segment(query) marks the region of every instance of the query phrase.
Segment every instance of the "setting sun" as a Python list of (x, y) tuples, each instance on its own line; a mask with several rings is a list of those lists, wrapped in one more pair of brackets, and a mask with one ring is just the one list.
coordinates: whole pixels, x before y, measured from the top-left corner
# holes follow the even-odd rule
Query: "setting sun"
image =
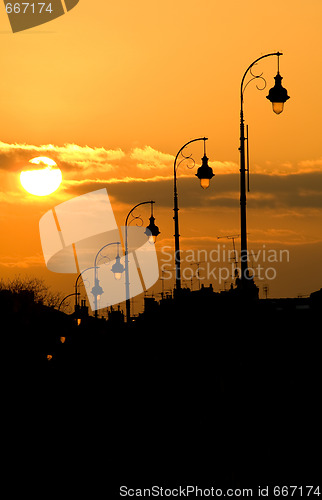
[(20, 181), (24, 189), (32, 195), (41, 196), (45, 196), (51, 194), (58, 189), (62, 180), (62, 173), (53, 160), (47, 157), (38, 157), (31, 160), (28, 162), (39, 167), (22, 171), (20, 175)]

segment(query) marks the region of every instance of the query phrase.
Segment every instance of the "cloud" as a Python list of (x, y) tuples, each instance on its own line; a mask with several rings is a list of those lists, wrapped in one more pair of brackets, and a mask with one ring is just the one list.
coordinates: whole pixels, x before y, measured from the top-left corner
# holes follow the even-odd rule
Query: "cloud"
[(321, 171), (322, 163), (322, 158), (319, 159), (303, 160), (296, 162), (286, 161), (279, 164), (275, 164), (269, 161), (265, 161), (262, 165), (251, 165), (251, 169), (252, 173), (253, 173), (282, 176), (304, 174), (312, 173)]
[(169, 169), (169, 167), (173, 168), (174, 157), (172, 155), (163, 153), (156, 150), (149, 146), (145, 146), (144, 148), (135, 148), (130, 154), (130, 158), (136, 161), (138, 168), (143, 169)]
[(27, 165), (30, 160), (36, 156), (47, 156), (53, 159), (63, 171), (93, 169), (99, 168), (108, 170), (111, 166), (111, 162), (119, 161), (126, 155), (121, 149), (111, 150), (107, 150), (102, 147), (98, 148), (94, 148), (87, 146), (81, 146), (74, 144), (67, 144), (60, 146), (50, 144), (38, 146), (25, 144), (9, 144), (0, 142), (0, 169), (9, 170), (15, 172), (19, 171)]
[(322, 166), (322, 158), (318, 158), (320, 159), (311, 160), (304, 160), (299, 162), (298, 164), (300, 168), (312, 169), (316, 169), (316, 168), (320, 170)]
[(258, 207), (265, 206), (274, 208), (281, 207), (293, 207), (322, 208), (322, 172), (309, 172), (307, 173), (302, 173), (279, 176), (264, 175), (254, 174), (251, 178), (251, 192), (267, 194), (272, 196), (269, 198), (263, 196), (251, 201)]
[[(255, 174), (251, 175), (251, 190), (247, 195), (247, 205), (249, 209), (305, 208), (322, 208), (322, 173), (313, 173), (282, 176)], [(149, 179), (137, 178), (112, 179), (108, 181), (102, 179), (77, 181), (73, 181), (66, 185), (65, 189), (68, 194), (78, 195), (83, 194), (92, 190), (106, 187), (112, 197), (122, 203), (129, 204), (151, 199), (155, 200), (158, 205), (165, 207), (173, 207), (173, 179), (157, 176)], [(217, 176), (211, 181), (210, 186), (207, 190), (200, 189), (199, 181), (192, 175), (178, 179), (178, 187), (179, 207), (239, 207), (239, 174), (234, 174)]]
[[(85, 172), (95, 178), (99, 174), (108, 179), (112, 176), (119, 179), (128, 178), (154, 178), (159, 175), (164, 178), (173, 179), (173, 170), (174, 156), (157, 150), (147, 145), (143, 147), (137, 147), (127, 153), (119, 149), (107, 149), (100, 147), (81, 146), (74, 144), (66, 144), (62, 146), (50, 144), (40, 146), (25, 144), (11, 144), (0, 142), (0, 169), (8, 171), (17, 172), (24, 168), (33, 157), (47, 156), (55, 161), (68, 178), (71, 174), (73, 178), (83, 176)], [(209, 165), (214, 169), (215, 173), (231, 173), (238, 172), (238, 165), (230, 161), (210, 161)], [(191, 173), (187, 167), (192, 166), (192, 160), (185, 160), (178, 166), (177, 177), (189, 177)]]
[[(62, 170), (64, 179), (59, 191), (61, 198), (75, 196), (105, 187), (113, 200), (123, 204), (132, 205), (142, 201), (153, 199), (160, 207), (173, 208), (173, 156), (156, 150), (150, 146), (137, 147), (126, 153), (120, 149), (106, 149), (102, 147), (96, 148), (74, 144), (37, 146), (25, 144), (7, 144), (0, 141), (0, 169), (6, 172), (18, 173), (30, 159), (36, 156), (47, 156), (53, 159)], [(264, 162), (263, 167), (257, 166), (252, 167), (250, 179), (250, 193), (247, 193), (247, 209), (287, 209), (322, 208), (322, 159), (315, 160), (303, 160), (296, 165), (286, 162), (280, 165)], [(229, 207), (239, 209), (239, 171), (237, 163), (228, 160), (209, 162), (216, 174), (207, 190), (200, 189), (199, 182), (195, 176), (196, 168), (192, 170), (185, 168), (185, 161), (180, 165), (178, 171), (178, 183), (179, 207)], [(13, 183), (8, 183), (8, 190), (3, 180), (3, 195), (12, 192), (11, 199), (18, 201), (13, 192)]]
[(19, 268), (26, 269), (32, 267), (43, 267), (44, 263), (45, 263), (43, 255), (39, 254), (31, 256), (28, 256), (22, 259), (19, 257), (15, 258), (11, 256), (3, 256), (1, 261), (0, 262), (0, 266), (2, 266), (8, 268)]

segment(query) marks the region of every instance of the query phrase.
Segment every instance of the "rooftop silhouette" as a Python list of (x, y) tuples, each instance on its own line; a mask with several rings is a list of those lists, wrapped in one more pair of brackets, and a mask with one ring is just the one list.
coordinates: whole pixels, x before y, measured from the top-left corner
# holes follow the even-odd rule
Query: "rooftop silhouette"
[[(82, 321), (78, 323), (79, 313), (67, 314), (35, 302), (32, 293), (1, 291), (0, 298), (2, 323), (5, 331), (12, 331), (10, 358), (14, 364), (19, 384), (35, 376), (33, 385), (29, 386), (29, 396), (36, 390), (38, 404), (48, 406), (51, 414), (46, 416), (49, 433), (63, 417), (60, 439), (66, 439), (75, 421), (86, 426), (79, 436), (80, 444), (87, 433), (113, 456), (109, 471), (113, 478), (110, 485), (160, 483), (168, 481), (215, 481), (222, 486), (235, 487), (274, 483), (317, 481), (319, 470), (313, 450), (320, 436), (320, 422), (316, 409), (319, 387), (319, 336), (317, 331), (322, 297), (321, 289), (308, 298), (247, 300), (229, 292), (215, 293), (211, 287), (202, 287), (198, 290), (182, 289), (179, 295), (165, 297), (158, 301), (152, 297), (145, 297), (145, 311), (127, 326), (120, 307), (111, 308), (107, 319), (89, 317), (84, 301)], [(28, 411), (37, 411), (30, 398)]]

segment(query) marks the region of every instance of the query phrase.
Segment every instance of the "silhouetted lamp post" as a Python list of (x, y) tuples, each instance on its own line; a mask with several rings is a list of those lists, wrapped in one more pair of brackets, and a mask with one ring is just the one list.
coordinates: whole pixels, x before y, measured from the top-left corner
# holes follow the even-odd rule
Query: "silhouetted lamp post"
[[(183, 154), (183, 150), (192, 143), (198, 141), (204, 141), (204, 155), (202, 159), (202, 165), (198, 168), (196, 176), (199, 178), (201, 187), (205, 189), (209, 187), (210, 181), (214, 175), (212, 169), (208, 164), (208, 157), (206, 156), (205, 143), (208, 138), (204, 137), (194, 139), (186, 143), (178, 152), (174, 161), (174, 210), (174, 223), (175, 235), (174, 233), (175, 241), (175, 258), (176, 280), (176, 291), (181, 290), (181, 272), (180, 249), (180, 244), (179, 240), (180, 236), (179, 232), (178, 203), (177, 180), (177, 169), (183, 160), (192, 160), (193, 162), (192, 168), (195, 164), (192, 155), (186, 156)], [(181, 153), (183, 158), (178, 164), (178, 159)]]
[[(256, 59), (246, 70), (241, 81), (240, 92), (241, 107), (240, 110), (240, 193), (240, 210), (241, 232), (241, 280), (242, 288), (245, 289), (250, 285), (254, 285), (252, 277), (248, 273), (247, 233), (246, 222), (246, 184), (245, 147), (245, 142), (249, 137), (245, 137), (244, 116), (243, 108), (244, 98), (244, 92), (249, 83), (256, 79), (262, 79), (265, 86), (261, 89), (257, 87), (260, 91), (266, 87), (266, 82), (262, 76), (262, 74), (258, 75), (254, 75), (251, 70), (256, 63), (262, 59), (272, 56), (277, 56), (278, 62), (278, 70), (275, 79), (275, 86), (271, 88), (267, 97), (272, 103), (273, 110), (276, 114), (280, 114), (283, 110), (284, 104), (289, 98), (287, 91), (281, 84), (282, 78), (279, 72), (279, 58), (283, 53), (278, 52), (267, 54)], [(249, 71), (252, 77), (245, 85), (245, 79)], [(249, 176), (249, 168), (247, 170)]]
[(98, 315), (97, 312), (98, 302), (101, 296), (104, 292), (101, 286), (100, 287), (98, 276), (97, 259), (101, 251), (109, 246), (117, 245), (117, 252), (116, 261), (112, 267), (111, 270), (114, 274), (115, 279), (119, 280), (121, 277), (121, 275), (124, 271), (124, 266), (121, 264), (119, 254), (119, 248), (120, 242), (113, 242), (103, 246), (97, 253), (94, 260), (94, 285), (91, 291), (94, 297), (95, 315), (96, 319)]
[[(155, 244), (156, 238), (160, 233), (158, 226), (155, 225), (155, 219), (153, 215), (153, 206), (156, 201), (146, 201), (139, 203), (132, 208), (128, 213), (125, 220), (125, 278), (126, 300), (126, 322), (129, 323), (131, 318), (130, 291), (129, 271), (128, 248), (128, 226), (135, 220), (140, 220), (143, 225), (143, 221), (140, 216), (133, 216), (133, 213), (135, 209), (142, 205), (149, 204), (151, 205), (151, 215), (149, 219), (150, 222), (146, 229), (145, 233), (148, 237), (148, 239), (151, 244)], [(130, 214), (132, 215), (132, 219), (129, 223)]]
[(78, 315), (79, 311), (78, 296), (81, 294), (79, 293), (78, 292), (78, 284), (79, 280), (83, 273), (90, 269), (92, 269), (95, 267), (90, 267), (79, 273), (75, 281), (75, 302), (74, 306), (75, 318), (78, 325), (79, 318)]

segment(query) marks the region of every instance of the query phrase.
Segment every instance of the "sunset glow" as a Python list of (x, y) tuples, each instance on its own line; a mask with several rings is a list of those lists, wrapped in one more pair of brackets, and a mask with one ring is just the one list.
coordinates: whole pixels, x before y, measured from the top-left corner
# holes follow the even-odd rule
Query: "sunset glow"
[[(202, 162), (202, 146), (194, 143), (186, 152), (197, 162), (191, 170), (181, 163), (177, 169), (181, 246), (183, 251), (199, 248), (210, 253), (217, 245), (217, 238), (240, 233), (239, 152), (240, 85), (243, 74), (250, 63), (266, 53), (281, 51), (278, 69), (276, 57), (265, 58), (253, 68), (255, 74), (264, 77), (247, 85), (244, 102), (245, 125), (249, 125), (250, 191), (247, 195), (247, 226), (249, 250), (257, 253), (264, 245), (275, 250), (288, 248), (291, 260), (280, 268), (276, 278), (268, 283), (259, 283), (261, 296), (263, 286), (269, 285), (269, 297), (307, 295), (322, 286), (322, 271), (315, 265), (322, 247), (322, 204), (320, 120), (322, 101), (318, 98), (321, 68), (316, 62), (322, 40), (320, 21), (322, 14), (321, 2), (310, 0), (306, 5), (288, 0), (278, 4), (280, 18), (292, 17), (292, 22), (276, 26), (276, 11), (254, 1), (224, 3), (165, 0), (161, 6), (148, 0), (136, 4), (127, 0), (123, 3), (101, 2), (100, 15), (85, 2), (80, 2), (71, 13), (38, 28), (37, 37), (31, 29), (23, 36), (3, 36), (3, 65), (7, 73), (2, 85), (1, 111), (4, 124), (0, 144), (0, 170), (3, 231), (10, 235), (1, 247), (0, 263), (3, 276), (8, 277), (27, 269), (69, 292), (73, 279), (46, 273), (42, 265), (37, 223), (42, 215), (59, 203), (103, 187), (107, 188), (119, 226), (132, 205), (146, 199), (154, 199), (156, 220), (161, 232), (156, 247), (158, 253), (165, 245), (174, 249), (173, 204), (173, 161), (180, 147), (194, 137), (207, 136), (207, 155), (215, 176), (205, 190), (195, 175)], [(290, 98), (279, 115), (266, 98), (279, 69)], [(31, 158), (53, 158), (54, 164), (29, 164)], [(43, 61), (41, 79), (37, 71), (30, 71), (39, 60)], [(0, 19), (4, 31), (9, 22), (4, 10)], [(218, 242), (232, 250), (232, 241), (222, 238)], [(310, 93), (307, 89), (306, 74), (310, 74)], [(219, 291), (223, 286), (215, 282), (214, 289)], [(199, 36), (189, 36), (197, 27)], [(156, 293), (161, 292), (161, 280), (157, 286)], [(240, 239), (236, 238), (236, 249), (240, 248)], [(165, 289), (173, 284), (164, 282)], [(24, 246), (19, 245), (24, 234)]]
[(1, 69), (0, 90), (1, 127), (0, 144), (0, 302), (2, 341), (4, 426), (7, 437), (4, 453), (5, 476), (11, 489), (36, 492), (46, 498), (49, 492), (98, 495), (111, 499), (122, 497), (279, 497), (319, 497), (321, 473), (317, 452), (320, 448), (321, 417), (317, 409), (321, 391), (320, 330), (322, 303), (322, 190), (321, 97), (322, 0), (273, 0), (269, 3), (252, 0), (158, 0), (123, 1), (45, 0), (34, 2), (0, 0)]

